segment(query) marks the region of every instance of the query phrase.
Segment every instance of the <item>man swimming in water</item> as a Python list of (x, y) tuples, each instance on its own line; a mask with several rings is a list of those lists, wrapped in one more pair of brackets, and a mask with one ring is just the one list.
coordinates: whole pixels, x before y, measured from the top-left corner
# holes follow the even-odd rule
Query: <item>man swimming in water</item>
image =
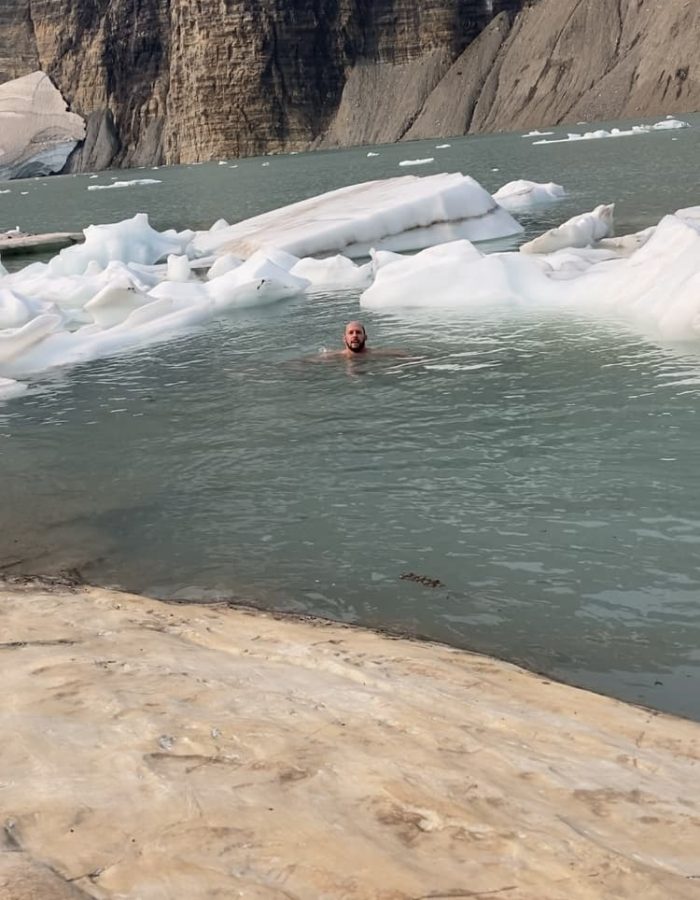
[(370, 352), (366, 346), (367, 334), (364, 325), (358, 321), (351, 321), (345, 326), (344, 333), (344, 340), (345, 348), (342, 352), (345, 357), (350, 358), (358, 354), (364, 354)]
[(323, 351), (321, 358), (326, 359), (339, 359), (343, 358), (348, 360), (360, 358), (367, 356), (378, 357), (410, 357), (405, 351), (388, 349), (374, 350), (367, 347), (367, 331), (360, 321), (354, 320), (346, 324), (343, 335), (344, 349), (335, 351)]

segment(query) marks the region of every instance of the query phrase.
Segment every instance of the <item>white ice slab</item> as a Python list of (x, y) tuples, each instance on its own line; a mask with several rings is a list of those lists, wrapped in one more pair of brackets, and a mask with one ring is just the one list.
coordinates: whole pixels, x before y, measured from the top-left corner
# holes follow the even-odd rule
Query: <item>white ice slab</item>
[(420, 309), (435, 311), (458, 310), (478, 315), (483, 307), (506, 306), (538, 310), (538, 314), (570, 312), (620, 320), (645, 334), (663, 341), (700, 341), (700, 209), (697, 216), (666, 215), (646, 238), (646, 242), (630, 253), (628, 244), (623, 245), (624, 256), (609, 248), (568, 248), (541, 255), (513, 252), (484, 255), (466, 241), (429, 249), (402, 261), (392, 260), (377, 270), (373, 284), (361, 296), (361, 306), (375, 310), (391, 310), (394, 315)]
[(475, 241), (498, 238), (520, 233), (523, 229), (505, 210), (501, 209), (488, 192), (469, 176), (444, 173), (425, 177), (405, 176), (349, 186), (281, 208), (216, 231), (199, 232), (190, 246), (190, 256), (229, 252), (246, 258), (259, 249), (271, 246), (301, 257), (320, 256), (340, 253), (353, 257), (366, 255), (371, 246), (382, 246), (388, 249), (418, 249), (457, 237), (466, 237)]

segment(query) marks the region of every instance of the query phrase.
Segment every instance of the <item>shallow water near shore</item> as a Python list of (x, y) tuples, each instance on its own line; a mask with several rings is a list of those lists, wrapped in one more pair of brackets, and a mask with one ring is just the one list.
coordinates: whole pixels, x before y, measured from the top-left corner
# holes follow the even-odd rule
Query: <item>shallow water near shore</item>
[[(501, 309), (467, 317), (422, 315), (406, 318), (376, 313), (364, 315), (373, 345), (409, 349), (418, 359), (375, 359), (353, 364), (306, 361), (321, 348), (337, 345), (343, 321), (358, 315), (357, 293), (313, 295), (263, 310), (232, 315), (190, 335), (131, 354), (41, 376), (26, 394), (0, 407), (0, 448), (4, 502), (0, 511), (0, 547), (6, 572), (76, 565), (90, 581), (169, 598), (250, 598), (265, 606), (396, 628), (501, 656), (613, 695), (700, 719), (700, 489), (696, 475), (700, 350), (696, 345), (663, 347), (615, 323), (569, 313)], [(403, 173), (399, 160), (435, 156), (435, 164), (411, 170), (414, 174), (461, 170), (493, 190), (513, 178), (560, 182), (570, 193), (564, 202), (521, 217), (527, 237), (601, 202), (616, 201), (618, 233), (654, 224), (664, 213), (700, 202), (696, 171), (700, 118), (682, 132), (539, 147), (517, 134), (454, 139), (446, 150), (435, 150), (438, 141), (375, 148), (378, 158), (366, 158), (368, 148), (168, 169), (12, 182), (1, 206), (7, 222), (27, 230), (70, 230), (148, 210), (155, 227), (207, 227), (220, 215), (231, 221), (345, 184)], [(86, 186), (139, 177), (162, 179), (160, 184), (91, 193)]]

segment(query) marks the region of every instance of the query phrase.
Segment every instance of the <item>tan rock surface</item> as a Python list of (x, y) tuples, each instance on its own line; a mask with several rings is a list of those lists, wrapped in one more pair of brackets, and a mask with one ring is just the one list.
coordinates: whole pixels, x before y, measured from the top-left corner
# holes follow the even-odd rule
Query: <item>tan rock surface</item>
[(700, 108), (700, 74), (695, 63), (700, 35), (700, 5), (686, 0), (616, 0), (538, 0), (520, 12), (487, 80), (470, 125), (470, 131), (507, 130), (588, 119), (623, 118), (696, 110)]
[(587, 900), (591, 898), (691, 899), (700, 897), (700, 726), (545, 680), (504, 663), (437, 645), (394, 639), (364, 630), (222, 607), (162, 603), (106, 590), (19, 585), (0, 588), (0, 653), (3, 687), (0, 703), (0, 813), (6, 839), (0, 870), (3, 900), (82, 896), (139, 900), (214, 898), (430, 898), (506, 896), (511, 900)]

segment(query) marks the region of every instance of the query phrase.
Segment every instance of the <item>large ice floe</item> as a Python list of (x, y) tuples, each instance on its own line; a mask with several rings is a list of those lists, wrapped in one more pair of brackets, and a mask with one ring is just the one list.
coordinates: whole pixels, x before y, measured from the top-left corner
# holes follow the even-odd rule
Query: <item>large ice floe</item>
[(399, 251), (419, 250), (437, 243), (460, 238), (482, 241), (518, 234), (523, 228), (493, 198), (482, 186), (469, 176), (442, 173), (425, 177), (405, 176), (344, 187), (261, 215), (223, 229), (198, 235), (193, 242), (194, 251), (202, 255), (229, 251), (245, 258), (256, 250), (271, 246), (302, 257), (323, 255), (340, 252), (350, 258), (366, 256), (371, 248)]
[(427, 249), (409, 258), (377, 259), (374, 281), (359, 298), (362, 307), (405, 315), (416, 309), (475, 312), (485, 307), (506, 306), (521, 309), (553, 310), (612, 317), (662, 341), (700, 340), (700, 206), (665, 216), (657, 226), (620, 238), (602, 237), (612, 229), (612, 204), (575, 218), (530, 243), (530, 252), (499, 252), (486, 255), (466, 240)]
[[(143, 213), (121, 223), (88, 226), (83, 243), (64, 249), (47, 263), (36, 262), (15, 273), (0, 268), (0, 399), (23, 392), (22, 380), (56, 366), (68, 366), (119, 353), (190, 330), (234, 309), (272, 304), (300, 294), (345, 290), (360, 292), (361, 307), (408, 316), (418, 309), (474, 313), (495, 305), (542, 311), (570, 309), (577, 314), (610, 315), (663, 340), (700, 340), (700, 206), (683, 209), (636, 234), (613, 237), (613, 203), (574, 217), (513, 251), (484, 253), (474, 242), (521, 231), (519, 224), (477, 183), (461, 174), (424, 177), (403, 177), (344, 188), (232, 225), (220, 219), (207, 231), (156, 231)], [(556, 193), (557, 185), (511, 182), (526, 187), (526, 194)], [(351, 259), (362, 250), (371, 260), (361, 265)], [(412, 256), (395, 251), (420, 249)]]

